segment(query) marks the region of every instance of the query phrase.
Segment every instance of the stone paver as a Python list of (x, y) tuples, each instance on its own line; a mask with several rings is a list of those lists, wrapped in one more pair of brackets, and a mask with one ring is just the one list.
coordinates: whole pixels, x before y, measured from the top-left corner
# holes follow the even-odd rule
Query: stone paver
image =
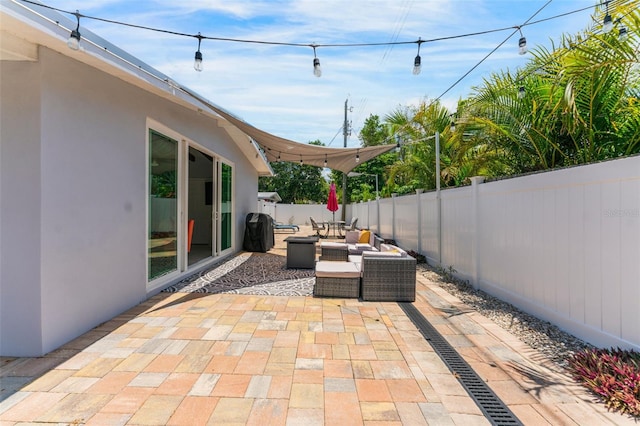
[[(191, 296), (161, 293), (44, 357), (29, 359), (2, 359), (0, 375), (3, 391), (0, 402), (0, 425), (44, 423), (110, 425), (196, 425), (231, 424), (315, 425), (332, 424), (483, 425), (490, 423), (396, 303), (365, 302), (353, 300), (218, 294)], [(543, 357), (485, 318), (469, 309), (418, 274), (416, 306), (443, 334), (486, 382), (525, 424), (635, 424), (632, 420), (608, 411)]]

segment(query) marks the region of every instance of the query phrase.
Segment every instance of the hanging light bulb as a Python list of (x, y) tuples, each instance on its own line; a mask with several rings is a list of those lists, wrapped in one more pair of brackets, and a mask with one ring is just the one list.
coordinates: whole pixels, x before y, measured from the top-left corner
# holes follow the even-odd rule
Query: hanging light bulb
[(320, 78), (322, 74), (322, 70), (321, 68), (319, 59), (316, 56), (316, 47), (317, 46), (313, 45), (312, 46), (314, 52), (313, 67), (313, 73), (316, 77)]
[(303, 160), (301, 155), (300, 158), (300, 165), (303, 165)]
[(413, 75), (416, 75), (420, 74), (421, 70), (421, 58), (419, 52), (420, 54), (420, 47), (423, 41), (422, 41), (420, 37), (417, 43), (418, 43), (418, 51), (417, 55), (414, 60)]
[(604, 18), (603, 23), (603, 28), (602, 28), (604, 33), (608, 33), (612, 30), (613, 26), (613, 23), (612, 18), (609, 13), (607, 13)]
[(522, 55), (526, 54), (528, 50), (527, 46), (526, 37), (520, 37), (519, 42), (519, 54)]
[(280, 153), (278, 153), (278, 158), (277, 156), (276, 162), (278, 162), (278, 164), (281, 160)]
[(203, 66), (202, 62), (203, 60), (203, 56), (200, 50), (202, 38), (203, 38), (199, 32), (197, 36), (198, 40), (198, 48), (195, 54), (194, 65), (194, 69), (199, 72), (203, 71)]
[(318, 58), (314, 58), (313, 63), (313, 72), (314, 76), (319, 77), (317, 78), (321, 77), (322, 73), (322, 72), (319, 59)]
[(327, 155), (325, 155), (324, 166), (326, 169), (327, 165)]
[(417, 55), (414, 60), (413, 75), (419, 75), (421, 71), (421, 57), (418, 55)]
[(355, 160), (356, 163), (359, 163), (360, 161), (359, 151), (356, 155)]
[(396, 145), (395, 152), (398, 153), (399, 153), (401, 149), (400, 140), (400, 136), (398, 135), (395, 136), (397, 144)]
[(625, 26), (621, 26), (619, 29), (619, 31), (618, 38), (620, 42), (623, 42), (627, 40), (628, 36), (628, 31), (626, 27)]
[(604, 33), (608, 33), (612, 30), (613, 26), (613, 21), (608, 9), (609, 4), (609, 0), (607, 0), (605, 4), (606, 8), (606, 11), (605, 16), (603, 20), (603, 25), (602, 29)]
[(522, 32), (520, 27), (517, 27), (519, 32), (520, 32), (520, 36), (518, 44), (519, 48), (519, 54), (522, 55), (526, 54), (528, 50), (527, 46), (526, 37), (523, 36)]
[(456, 126), (455, 121), (452, 119), (450, 123), (450, 130), (451, 132), (455, 132)]
[(526, 93), (525, 87), (524, 86), (520, 86), (518, 90), (518, 99), (523, 99), (525, 97)]
[(76, 29), (72, 31), (69, 38), (68, 37), (67, 45), (70, 49), (75, 50), (79, 50), (79, 44), (81, 39), (81, 35), (79, 31), (80, 15), (78, 10), (77, 9), (74, 15), (75, 15), (77, 19), (77, 25)]

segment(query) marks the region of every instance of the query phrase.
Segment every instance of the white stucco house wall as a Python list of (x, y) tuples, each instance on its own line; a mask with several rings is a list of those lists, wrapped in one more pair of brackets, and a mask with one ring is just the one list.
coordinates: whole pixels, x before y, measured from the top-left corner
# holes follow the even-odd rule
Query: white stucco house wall
[(53, 350), (183, 278), (242, 249), (245, 216), (256, 209), (259, 176), (272, 174), (262, 153), (246, 134), (181, 90), (170, 79), (83, 29), (80, 51), (70, 50), (65, 43), (76, 23), (56, 13), (11, 0), (2, 0), (0, 4), (0, 280), (0, 356), (39, 356)]

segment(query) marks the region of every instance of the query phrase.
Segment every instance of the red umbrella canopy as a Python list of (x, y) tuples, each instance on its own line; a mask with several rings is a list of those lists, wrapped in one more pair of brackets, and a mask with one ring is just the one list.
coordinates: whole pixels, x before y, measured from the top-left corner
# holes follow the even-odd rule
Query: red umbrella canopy
[(338, 203), (335, 183), (331, 182), (327, 203), (327, 209), (332, 212), (335, 213), (338, 209), (339, 208)]

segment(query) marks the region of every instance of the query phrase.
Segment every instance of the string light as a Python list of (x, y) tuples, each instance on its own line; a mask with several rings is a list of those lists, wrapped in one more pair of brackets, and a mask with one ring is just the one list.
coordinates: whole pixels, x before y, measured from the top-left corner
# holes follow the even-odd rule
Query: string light
[(199, 72), (203, 71), (203, 66), (202, 62), (203, 60), (203, 56), (200, 50), (201, 45), (202, 37), (201, 33), (198, 33), (197, 37), (198, 41), (198, 48), (195, 54), (194, 65), (194, 69)]
[[(516, 83), (521, 81), (529, 75), (547, 75), (543, 68), (546, 65), (550, 64), (559, 58), (556, 53), (564, 54), (560, 51), (555, 51), (545, 64), (530, 71), (520, 78), (518, 79)], [(426, 109), (437, 102), (454, 87), (465, 77), (486, 59), (485, 57), (454, 83), (439, 96), (433, 99)], [(552, 17), (530, 22), (523, 25), (530, 25), (554, 19), (561, 16), (565, 16), (580, 11), (587, 10), (583, 8), (575, 11), (566, 13)], [(583, 45), (599, 33), (595, 32), (576, 42), (571, 44), (572, 49), (579, 45)], [(395, 152), (400, 152), (400, 135), (396, 133), (386, 138), (383, 142), (384, 143), (390, 142), (394, 137), (398, 142), (396, 145)], [(517, 95), (518, 99), (524, 98), (526, 94), (526, 90), (523, 86), (519, 86)], [(477, 100), (467, 104), (468, 106), (473, 105), (479, 101)], [(616, 22), (620, 22), (621, 18), (616, 21)], [(499, 47), (503, 44), (501, 43), (498, 47)]]
[(355, 162), (358, 163), (360, 162), (359, 150), (357, 150), (357, 153), (355, 158)]
[(621, 26), (619, 29), (619, 31), (618, 38), (620, 42), (623, 42), (627, 40), (628, 36), (628, 32), (626, 27), (625, 26)]
[(613, 21), (608, 8), (609, 4), (608, 0), (605, 2), (606, 10), (605, 17), (604, 17), (602, 29), (604, 33), (608, 33), (612, 30), (613, 26)]
[(324, 167), (326, 168), (327, 166), (327, 162), (328, 164), (327, 159), (327, 155), (325, 154)]
[[(516, 29), (506, 38), (493, 49), (471, 68), (446, 89), (446, 90), (433, 100), (434, 103), (439, 100), (465, 78), (474, 70), (488, 58), (494, 53), (512, 37), (518, 30)], [(530, 18), (518, 27), (511, 27), (514, 28), (520, 28), (526, 25), (530, 25), (532, 24), (531, 20), (539, 13), (550, 4), (552, 0), (548, 0), (545, 4), (538, 9)], [(551, 18), (546, 18), (547, 21)], [(537, 21), (542, 22), (543, 20)]]
[(316, 55), (316, 45), (312, 45), (313, 50), (314, 54), (313, 65), (313, 73), (317, 78), (321, 77), (322, 73), (320, 62)]
[(611, 16), (607, 13), (604, 18), (603, 23), (603, 32), (606, 33), (610, 32), (612, 30), (613, 26), (613, 24)]
[[(414, 73), (420, 73), (421, 59), (419, 53), (421, 43), (456, 39), (466, 37), (470, 37), (509, 30), (515, 28), (519, 29), (525, 26), (532, 25), (577, 13), (597, 7), (597, 5), (592, 5), (535, 21), (529, 20), (517, 27), (513, 26), (457, 35), (441, 37), (426, 40), (368, 43), (311, 44), (267, 41), (204, 36), (200, 34), (196, 35), (133, 24), (86, 15), (46, 5), (30, 0), (21, 0), (21, 2), (76, 16), (78, 23), (77, 29), (72, 32), (68, 41), (69, 47), (75, 50), (80, 41), (79, 24), (80, 17), (103, 22), (135, 28), (147, 30), (180, 36), (198, 38), (198, 49), (193, 67), (202, 71), (200, 46), (203, 39), (233, 42), (302, 47), (312, 47), (314, 51), (314, 75), (321, 77), (320, 62), (315, 53), (316, 47), (352, 47), (375, 46), (386, 46), (418, 43), (418, 54), (414, 61)], [(613, 26), (613, 21), (608, 11), (608, 5), (611, 0), (602, 1), (607, 7), (607, 12), (603, 24), (603, 32), (609, 32)], [(622, 40), (628, 35), (625, 27), (619, 30), (619, 36)], [(197, 68), (195, 61), (200, 62)], [(525, 37), (520, 38), (526, 43)]]
[(78, 10), (76, 10), (75, 14), (77, 21), (77, 25), (76, 29), (72, 31), (69, 38), (68, 37), (67, 45), (70, 49), (75, 50), (79, 50), (79, 44), (81, 39), (81, 35), (79, 31), (80, 19), (80, 14)]
[(518, 45), (519, 47), (519, 54), (522, 55), (526, 54), (528, 50), (527, 48), (527, 44), (526, 37), (523, 36), (522, 32), (520, 27), (517, 27), (519, 32), (520, 32), (520, 36)]
[(418, 50), (417, 55), (414, 60), (413, 75), (417, 75), (420, 74), (421, 70), (421, 65), (420, 48), (421, 44), (425, 41), (422, 41), (420, 37), (417, 42), (418, 46)]

